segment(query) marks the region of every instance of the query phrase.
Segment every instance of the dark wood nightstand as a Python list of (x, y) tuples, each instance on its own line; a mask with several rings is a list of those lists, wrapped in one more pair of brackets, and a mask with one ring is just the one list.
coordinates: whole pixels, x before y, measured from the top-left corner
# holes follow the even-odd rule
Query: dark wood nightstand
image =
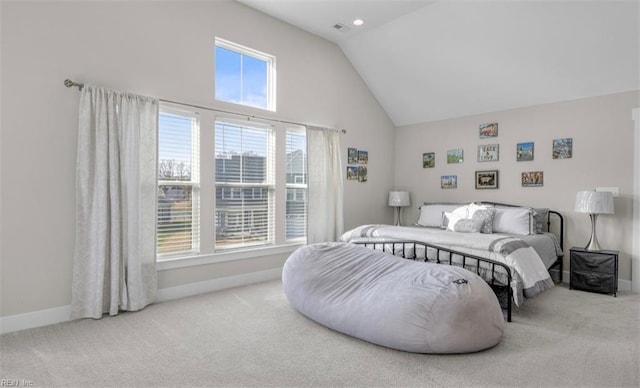
[(618, 276), (618, 259), (619, 251), (606, 250), (590, 251), (583, 248), (574, 247), (570, 249), (570, 289), (576, 289), (593, 292), (611, 294), (615, 297), (617, 292)]

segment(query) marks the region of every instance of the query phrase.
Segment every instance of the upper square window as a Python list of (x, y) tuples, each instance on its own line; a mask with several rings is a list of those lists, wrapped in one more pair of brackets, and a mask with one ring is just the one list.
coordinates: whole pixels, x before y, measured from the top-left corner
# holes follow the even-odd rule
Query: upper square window
[(228, 102), (274, 111), (276, 110), (275, 95), (275, 57), (219, 38), (215, 38), (215, 96), (216, 100)]

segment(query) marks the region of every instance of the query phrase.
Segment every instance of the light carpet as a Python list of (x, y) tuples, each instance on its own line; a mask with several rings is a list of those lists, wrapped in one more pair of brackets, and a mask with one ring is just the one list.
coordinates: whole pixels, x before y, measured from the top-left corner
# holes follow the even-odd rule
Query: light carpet
[(140, 312), (123, 314), (98, 320), (81, 320), (7, 334), (0, 337), (0, 379), (24, 386), (96, 387), (243, 386), (422, 387), (452, 386), (459, 387), (483, 386), (498, 387), (640, 387), (640, 294), (620, 293), (616, 297), (573, 290), (557, 286), (515, 309), (512, 323), (506, 323), (505, 335), (497, 346), (479, 353), (456, 355), (429, 355), (400, 352), (361, 341), (328, 329), (306, 318), (291, 308), (283, 293), (280, 281), (272, 281), (153, 305)]

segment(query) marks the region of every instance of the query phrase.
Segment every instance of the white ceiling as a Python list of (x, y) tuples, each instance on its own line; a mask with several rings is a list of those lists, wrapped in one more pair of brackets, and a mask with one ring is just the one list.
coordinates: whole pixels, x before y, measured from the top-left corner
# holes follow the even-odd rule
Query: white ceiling
[[(245, 4), (338, 44), (364, 80), (394, 123), (398, 126), (491, 112), (521, 107), (640, 89), (640, 1), (543, 1), (514, 0), (510, 1), (396, 1), (392, 0), (326, 1), (300, 0), (238, 0)], [(351, 23), (356, 17), (365, 20), (363, 27), (355, 27)], [(332, 28), (337, 22), (349, 27), (339, 31)]]

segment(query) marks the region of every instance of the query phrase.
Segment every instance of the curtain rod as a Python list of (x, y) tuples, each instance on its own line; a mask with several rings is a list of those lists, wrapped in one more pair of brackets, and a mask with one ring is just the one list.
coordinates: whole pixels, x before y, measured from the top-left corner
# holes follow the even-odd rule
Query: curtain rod
[[(253, 115), (248, 115), (235, 112), (218, 109), (202, 106), (196, 105), (175, 101), (163, 99), (157, 99), (162, 102), (176, 104), (190, 107), (200, 109), (235, 115), (264, 120), (273, 121), (281, 123), (299, 125), (307, 127), (307, 126), (312, 126), (307, 124), (297, 122), (275, 119)], [(69, 79), (64, 79), (64, 85), (68, 88), (77, 87), (79, 91), (84, 87), (84, 83), (77, 83)], [(341, 130), (330, 128), (323, 128), (326, 130), (330, 130), (346, 134), (347, 130), (342, 128)]]

